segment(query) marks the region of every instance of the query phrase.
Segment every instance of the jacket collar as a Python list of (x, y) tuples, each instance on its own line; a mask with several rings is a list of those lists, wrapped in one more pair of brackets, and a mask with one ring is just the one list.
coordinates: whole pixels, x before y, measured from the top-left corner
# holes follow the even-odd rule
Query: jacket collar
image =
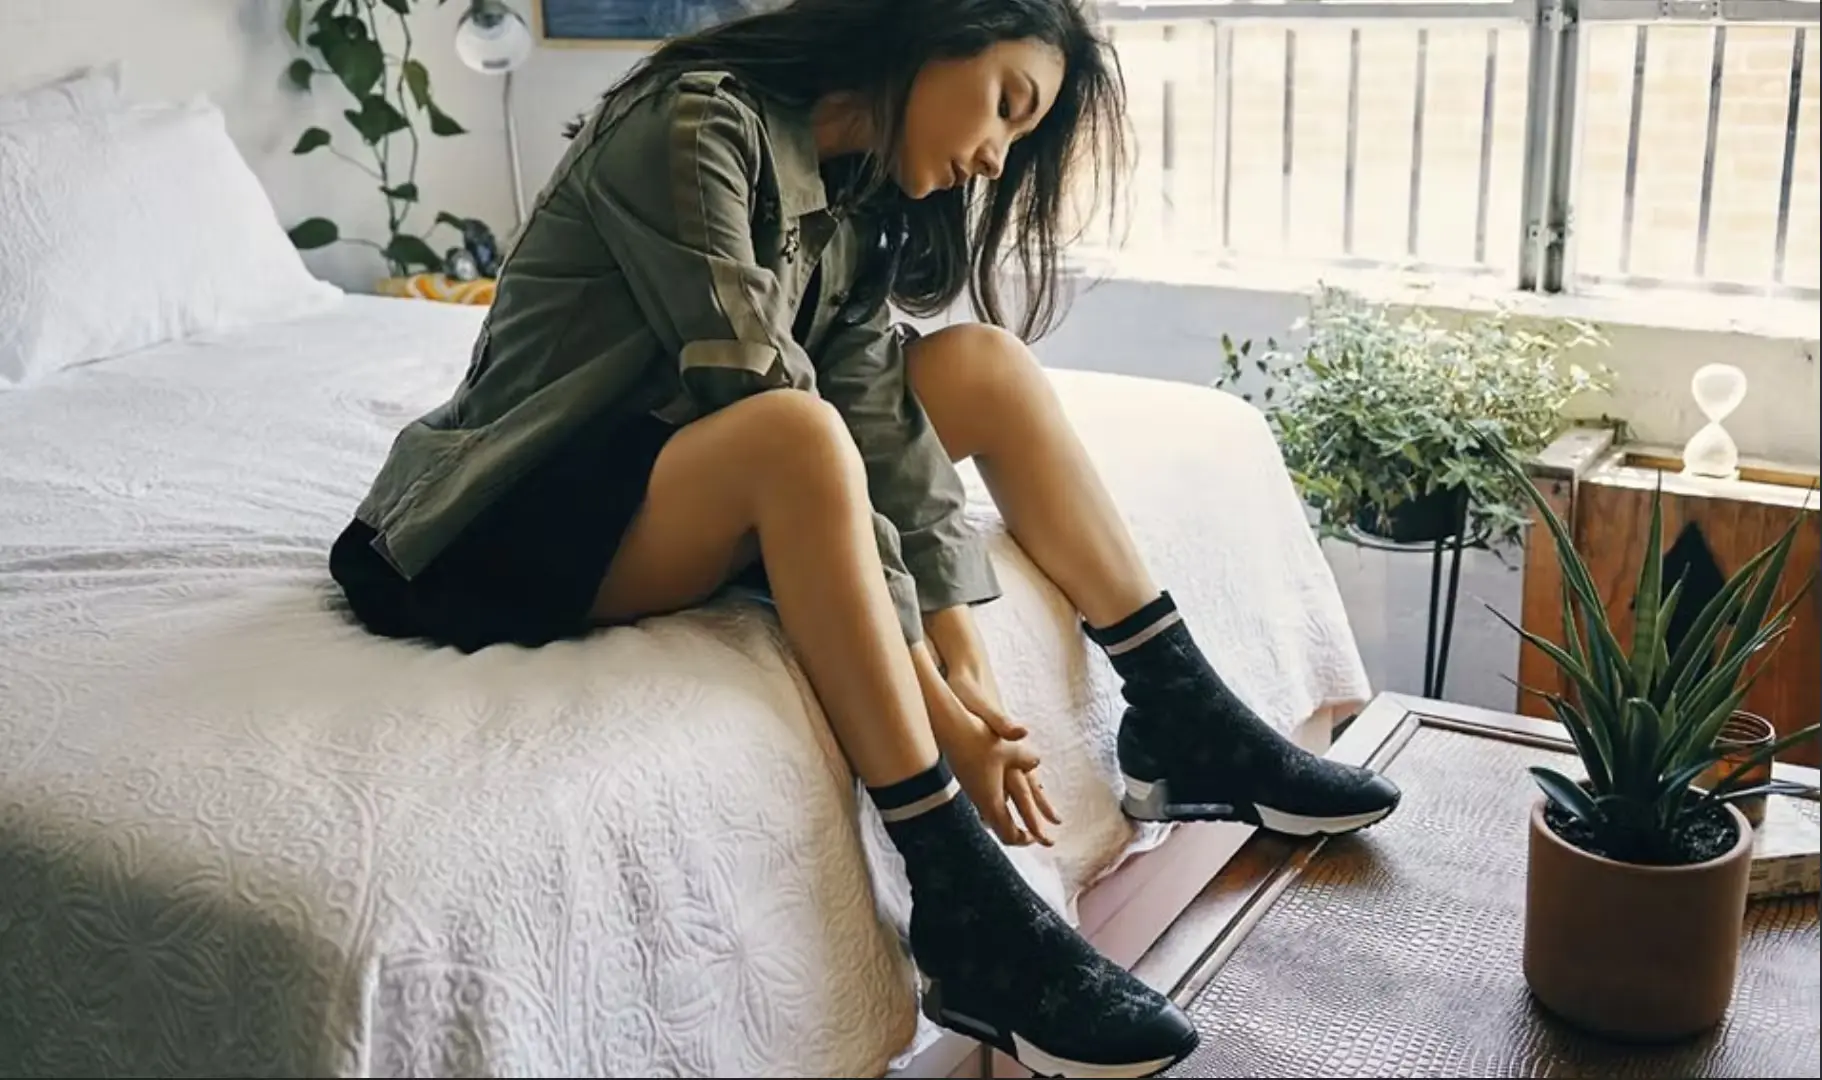
[(768, 101), (762, 106), (777, 168), (782, 213), (790, 217), (800, 217), (828, 208), (827, 190), (822, 177), (810, 109)]

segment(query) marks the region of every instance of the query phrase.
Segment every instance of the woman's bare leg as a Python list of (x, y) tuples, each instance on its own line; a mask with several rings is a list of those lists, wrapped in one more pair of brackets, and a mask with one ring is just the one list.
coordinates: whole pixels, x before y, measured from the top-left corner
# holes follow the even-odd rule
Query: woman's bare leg
[(647, 494), (597, 595), (595, 616), (614, 621), (684, 608), (711, 595), (756, 554), (762, 557), (783, 627), (853, 768), (868, 787), (883, 787), (930, 769), (939, 757), (912, 664), (885, 582), (872, 527), (863, 464), (841, 419), (832, 407), (805, 392), (783, 391), (757, 395), (684, 427), (667, 443), (655, 463)]
[(1383, 819), (1401, 801), (1398, 788), (1379, 774), (1314, 757), (1270, 726), (1224, 682), (1202, 653), (1171, 597), (1155, 585), (1044, 371), (1021, 341), (1009, 333), (985, 326), (956, 326), (912, 344), (908, 359), (913, 389), (952, 458), (973, 457), (1014, 539), (1082, 614), (1090, 638), (1107, 652), (1129, 706), (1122, 721), (1117, 747), (1126, 789), (1122, 805), (1130, 816), (1144, 820), (1237, 820), (1296, 835), (1347, 833)]
[(931, 986), (923, 1007), (936, 1022), (994, 1045), (1047, 1075), (1147, 1076), (1182, 1058), (1197, 1044), (1194, 1028), (1177, 1007), (1094, 950), (1026, 885), (991, 838), (940, 758), (914, 668), (886, 588), (860, 456), (834, 409), (805, 393), (782, 390), (746, 399), (684, 428), (666, 445), (655, 464), (647, 497), (598, 593), (596, 616), (612, 621), (683, 608), (710, 595), (751, 557), (755, 537), (784, 627), (847, 756), (866, 786), (905, 865), (912, 892), (911, 951)]
[(1091, 625), (1109, 625), (1137, 610), (1159, 593), (1118, 511), (1040, 367), (1015, 335), (984, 324), (963, 324), (940, 330), (910, 345), (909, 365), (913, 387), (952, 459), (973, 458), (1014, 538)]

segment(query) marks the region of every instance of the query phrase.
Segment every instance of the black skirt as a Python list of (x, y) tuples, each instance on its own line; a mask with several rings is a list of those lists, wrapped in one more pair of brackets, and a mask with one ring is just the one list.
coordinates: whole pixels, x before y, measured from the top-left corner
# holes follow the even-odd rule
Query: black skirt
[(584, 431), (533, 469), (462, 532), (418, 576), (406, 581), (372, 546), (376, 530), (358, 519), (351, 522), (332, 546), (328, 566), (358, 620), (370, 631), (384, 637), (421, 639), (471, 652), (496, 644), (536, 646), (585, 634), (595, 626), (590, 614), (600, 586), (625, 533), (644, 500), (655, 461), (677, 428), (649, 416)]

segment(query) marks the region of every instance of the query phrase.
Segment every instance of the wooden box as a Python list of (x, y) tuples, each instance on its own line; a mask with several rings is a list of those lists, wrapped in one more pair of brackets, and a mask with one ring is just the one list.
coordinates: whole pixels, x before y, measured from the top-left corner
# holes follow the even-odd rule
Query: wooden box
[[(1776, 541), (1798, 515), (1804, 519), (1773, 603), (1774, 609), (1788, 602), (1818, 571), (1822, 549), (1817, 470), (1745, 459), (1738, 481), (1720, 481), (1682, 476), (1679, 452), (1646, 446), (1616, 445), (1609, 430), (1576, 428), (1555, 442), (1531, 466), (1535, 484), (1569, 527), (1622, 642), (1630, 642), (1632, 601), (1644, 549), (1653, 492), (1662, 482), (1666, 589), (1681, 573), (1686, 575), (1678, 624), (1689, 618), (1748, 558)], [(1783, 735), (1822, 720), (1822, 582), (1816, 582), (1796, 609), (1792, 626), (1741, 707), (1768, 718)], [(1548, 527), (1537, 521), (1527, 535), (1521, 626), (1551, 641), (1561, 643), (1561, 575)], [(1561, 693), (1564, 685), (1552, 662), (1536, 648), (1522, 646), (1518, 671), (1520, 687)], [(1819, 747), (1812, 739), (1780, 755), (1780, 759), (1816, 767)], [(1523, 714), (1552, 719), (1547, 703), (1521, 689), (1516, 707)]]

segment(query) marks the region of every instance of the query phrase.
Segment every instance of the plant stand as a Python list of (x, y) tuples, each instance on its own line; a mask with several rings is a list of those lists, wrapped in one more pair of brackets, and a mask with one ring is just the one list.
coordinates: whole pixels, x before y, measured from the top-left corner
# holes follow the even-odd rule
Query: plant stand
[[(1396, 554), (1418, 553), (1428, 550), (1431, 555), (1431, 571), (1426, 628), (1425, 662), (1422, 697), (1446, 701), (1443, 693), (1456, 613), (1462, 556), (1465, 547), (1477, 546), (1466, 538), (1466, 507), (1465, 502), (1449, 535), (1432, 541), (1403, 543), (1376, 536), (1351, 525), (1345, 528), (1348, 541), (1361, 548)], [(1445, 550), (1448, 556), (1446, 596), (1442, 596)]]

